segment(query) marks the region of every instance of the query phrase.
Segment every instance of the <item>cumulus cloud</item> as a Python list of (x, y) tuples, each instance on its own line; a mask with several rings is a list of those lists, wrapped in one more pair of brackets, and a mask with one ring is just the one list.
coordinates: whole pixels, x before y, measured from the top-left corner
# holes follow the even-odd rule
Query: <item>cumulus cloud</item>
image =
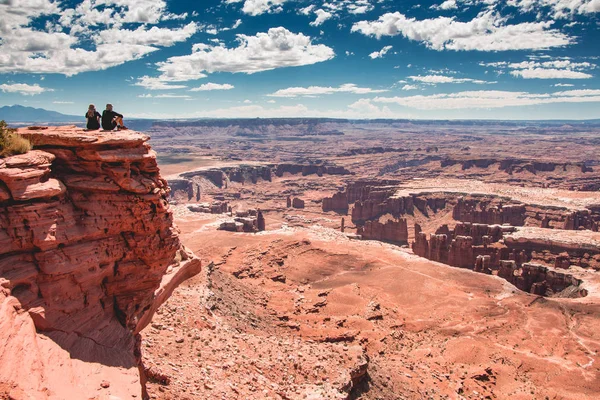
[(442, 3), (438, 5), (434, 5), (430, 7), (430, 9), (441, 10), (448, 10), (457, 9), (458, 7), (456, 3), (456, 0), (447, 0)]
[(269, 13), (278, 12), (282, 11), (282, 5), (288, 0), (225, 0), (225, 3), (230, 4), (239, 3), (243, 2), (242, 12), (249, 15), (254, 16), (260, 15), (265, 13)]
[(384, 47), (379, 51), (374, 52), (369, 54), (369, 57), (372, 59), (382, 58), (391, 50), (393, 46), (389, 45), (391, 46), (386, 46)]
[(234, 89), (234, 86), (230, 84), (223, 84), (209, 83), (205, 83), (207, 84), (203, 84), (198, 87), (190, 89), (190, 91), (206, 91), (225, 90), (229, 90)]
[[(192, 23), (180, 28), (167, 28), (149, 27), (165, 19), (180, 19), (180, 15), (166, 13), (166, 2), (162, 0), (86, 0), (75, 6), (70, 6), (63, 2), (44, 0), (20, 1), (0, 1), (0, 32), (2, 39), (0, 43), (0, 72), (43, 73), (59, 73), (69, 76), (88, 71), (102, 70), (140, 58), (159, 49), (186, 40), (198, 30), (197, 24)], [(43, 28), (33, 28), (31, 24), (34, 18), (47, 17), (48, 21)], [(131, 29), (123, 29), (123, 24), (142, 25)]]
[(387, 92), (387, 89), (380, 89), (362, 88), (350, 83), (335, 87), (310, 86), (308, 87), (292, 87), (284, 89), (281, 89), (269, 95), (271, 97), (280, 97), (293, 98), (301, 96), (312, 97), (322, 95), (328, 95), (336, 93), (368, 94), (371, 93), (380, 93)]
[(309, 65), (329, 60), (335, 56), (334, 50), (323, 44), (313, 44), (311, 38), (301, 33), (296, 34), (282, 27), (268, 29), (267, 33), (258, 33), (253, 36), (238, 34), (237, 39), (239, 43), (238, 47), (229, 48), (219, 45), (197, 44), (193, 46), (193, 51), (190, 55), (170, 57), (164, 62), (157, 63), (161, 76), (152, 78), (145, 76), (139, 79), (138, 84), (144, 86), (144, 82), (159, 86), (158, 81), (168, 85), (174, 82), (181, 82), (189, 80), (195, 80), (206, 76), (206, 73), (223, 72), (251, 74), (278, 68)]
[(107, 43), (114, 44), (118, 43), (123, 44), (154, 45), (168, 47), (174, 45), (175, 43), (185, 41), (198, 31), (198, 25), (193, 22), (181, 28), (172, 29), (164, 28), (159, 28), (155, 26), (149, 29), (144, 26), (141, 26), (134, 30), (120, 29), (115, 28), (102, 31), (94, 38), (96, 43), (100, 44)]
[(404, 91), (415, 90), (419, 89), (418, 88), (418, 86), (409, 84), (405, 84), (401, 89)]
[(393, 104), (421, 110), (484, 109), (547, 104), (556, 103), (575, 103), (600, 102), (600, 90), (575, 90), (559, 92), (538, 94), (525, 92), (499, 91), (467, 91), (452, 93), (398, 97), (377, 97), (372, 100), (374, 103)]
[(37, 84), (32, 85), (21, 83), (15, 83), (13, 84), (0, 84), (0, 91), (8, 93), (18, 93), (24, 95), (38, 95), (45, 92), (54, 90), (42, 87)]
[(354, 24), (351, 32), (359, 32), (365, 35), (380, 38), (384, 36), (394, 36), (401, 35), (410, 40), (422, 42), (429, 48), (436, 50), (458, 50), (501, 51), (510, 50), (541, 49), (564, 46), (572, 43), (572, 39), (558, 30), (550, 28), (554, 22), (548, 21), (507, 25), (505, 20), (492, 11), (487, 11), (480, 14), (470, 21), (466, 22), (457, 21), (455, 17), (442, 17), (420, 20), (409, 18), (399, 12), (387, 13), (375, 21), (361, 21)]
[(312, 26), (319, 26), (329, 19), (332, 18), (333, 14), (329, 12), (320, 9), (317, 10), (313, 12), (317, 15), (317, 17), (314, 21), (309, 24)]
[(564, 18), (571, 17), (576, 14), (587, 14), (600, 12), (600, 0), (509, 0), (508, 4), (519, 8), (523, 11), (535, 11), (539, 12), (547, 8), (552, 9), (552, 16), (555, 18)]
[(349, 1), (345, 2), (346, 7), (349, 13), (352, 14), (362, 14), (370, 11), (373, 10), (374, 6), (367, 0), (356, 0), (354, 1)]

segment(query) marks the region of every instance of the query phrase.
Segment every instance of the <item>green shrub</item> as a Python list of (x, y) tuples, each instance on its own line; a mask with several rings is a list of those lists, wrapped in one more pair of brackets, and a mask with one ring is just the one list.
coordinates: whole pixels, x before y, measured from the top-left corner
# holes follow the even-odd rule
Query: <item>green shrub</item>
[(3, 119), (0, 123), (0, 157), (4, 157), (17, 154), (22, 154), (26, 153), (31, 150), (31, 143), (20, 135), (16, 133), (14, 129), (9, 128)]

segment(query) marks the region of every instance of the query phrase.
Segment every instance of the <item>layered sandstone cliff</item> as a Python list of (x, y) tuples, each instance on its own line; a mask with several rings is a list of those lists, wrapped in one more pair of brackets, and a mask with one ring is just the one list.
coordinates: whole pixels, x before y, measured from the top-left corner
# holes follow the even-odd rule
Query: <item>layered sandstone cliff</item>
[[(169, 188), (160, 176), (155, 154), (147, 143), (149, 137), (135, 132), (86, 132), (71, 126), (34, 130), (22, 129), (18, 132), (30, 139), (35, 149), (29, 153), (0, 160), (0, 307), (2, 326), (0, 333), (0, 358), (13, 361), (0, 364), (0, 381), (18, 385), (24, 392), (36, 394), (31, 398), (65, 398), (65, 390), (73, 390), (70, 398), (91, 398), (100, 386), (94, 381), (107, 374), (125, 387), (112, 386), (109, 393), (128, 393), (137, 387), (138, 395), (143, 379), (136, 381), (128, 377), (125, 383), (110, 367), (119, 367), (128, 375), (139, 367), (139, 356), (136, 352), (136, 336), (150, 321), (153, 313), (179, 283), (200, 271), (200, 261), (180, 243), (167, 200)], [(83, 372), (93, 362), (99, 372), (92, 379)], [(65, 364), (63, 374), (56, 363)]]

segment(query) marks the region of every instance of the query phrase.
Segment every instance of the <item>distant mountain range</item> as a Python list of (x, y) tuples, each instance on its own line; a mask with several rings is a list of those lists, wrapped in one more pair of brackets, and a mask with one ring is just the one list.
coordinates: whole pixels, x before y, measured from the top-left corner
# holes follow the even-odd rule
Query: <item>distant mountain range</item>
[(19, 105), (14, 105), (12, 106), (6, 106), (0, 107), (0, 120), (4, 120), (8, 123), (28, 123), (35, 122), (46, 123), (69, 122), (83, 121), (83, 113), (79, 116), (68, 115), (57, 112), (39, 108), (28, 107)]

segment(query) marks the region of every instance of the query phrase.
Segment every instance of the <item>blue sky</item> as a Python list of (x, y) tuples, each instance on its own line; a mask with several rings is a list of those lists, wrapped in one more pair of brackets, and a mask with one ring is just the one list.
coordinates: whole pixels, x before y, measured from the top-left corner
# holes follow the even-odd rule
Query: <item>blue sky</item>
[(97, 0), (71, 1), (35, 0), (0, 0), (0, 106), (19, 104), (82, 115), (92, 102), (101, 110), (108, 101), (127, 117), (178, 118), (215, 117), (283, 117), (418, 118), (577, 119), (600, 118), (600, 0), (452, 0), (428, 2), (380, 0), (205, 0), (201, 1), (151, 0)]

